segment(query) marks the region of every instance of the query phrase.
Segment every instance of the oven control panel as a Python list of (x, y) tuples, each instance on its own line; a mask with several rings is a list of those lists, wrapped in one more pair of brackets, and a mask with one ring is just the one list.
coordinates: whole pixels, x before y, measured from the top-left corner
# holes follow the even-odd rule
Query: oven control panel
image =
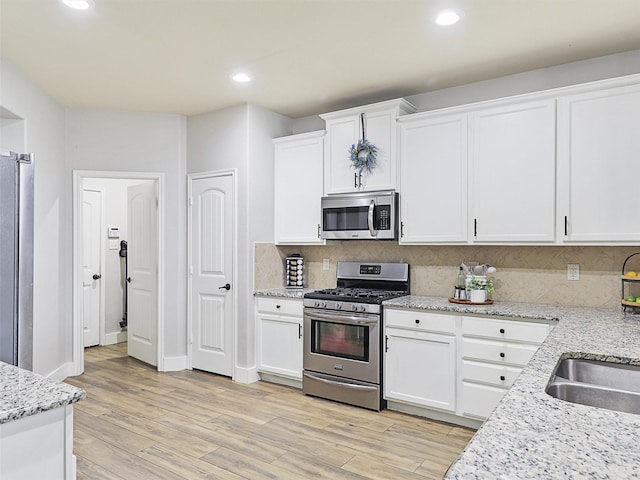
[(375, 275), (380, 275), (381, 271), (381, 266), (379, 265), (368, 265), (362, 264), (364, 265), (360, 265), (360, 274)]

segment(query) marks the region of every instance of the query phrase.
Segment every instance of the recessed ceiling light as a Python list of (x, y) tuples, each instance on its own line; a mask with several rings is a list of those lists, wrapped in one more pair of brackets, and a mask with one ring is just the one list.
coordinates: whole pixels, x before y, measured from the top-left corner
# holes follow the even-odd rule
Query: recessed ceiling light
[(63, 4), (71, 8), (79, 10), (85, 10), (90, 8), (95, 5), (93, 0), (61, 0)]
[(436, 17), (435, 21), (438, 25), (443, 26), (447, 26), (452, 25), (458, 22), (461, 17), (461, 13), (457, 11), (451, 10), (446, 10), (439, 13)]
[(238, 72), (232, 76), (232, 78), (235, 82), (240, 83), (247, 83), (251, 81), (251, 77), (247, 74), (242, 72)]

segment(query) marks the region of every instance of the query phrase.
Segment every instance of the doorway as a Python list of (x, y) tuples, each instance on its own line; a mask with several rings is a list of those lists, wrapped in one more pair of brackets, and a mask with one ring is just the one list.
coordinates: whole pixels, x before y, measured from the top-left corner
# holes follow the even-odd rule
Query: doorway
[[(91, 281), (98, 284), (103, 293), (100, 317), (100, 344), (104, 345), (128, 341), (129, 355), (155, 366), (160, 366), (158, 360), (163, 358), (163, 309), (159, 294), (162, 290), (164, 269), (162, 262), (163, 174), (157, 173), (74, 171), (73, 198), (73, 364), (74, 376), (84, 372), (84, 360), (85, 334), (87, 321), (85, 303), (85, 253), (94, 250), (86, 245), (87, 226), (83, 220), (85, 207), (85, 190), (101, 188), (106, 192), (104, 196), (104, 219), (99, 237), (103, 245), (103, 260), (100, 271), (91, 273)], [(125, 249), (124, 254), (122, 240), (130, 247), (132, 238), (137, 235), (136, 244), (145, 245), (144, 248)], [(128, 310), (123, 298), (125, 290), (129, 294)], [(132, 268), (137, 269), (135, 275), (131, 275)]]

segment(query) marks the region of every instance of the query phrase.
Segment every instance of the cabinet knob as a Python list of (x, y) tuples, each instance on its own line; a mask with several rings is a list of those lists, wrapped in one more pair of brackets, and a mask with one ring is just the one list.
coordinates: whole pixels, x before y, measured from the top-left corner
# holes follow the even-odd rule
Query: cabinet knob
[(504, 352), (500, 352), (500, 354), (499, 354), (501, 358), (504, 358), (505, 357), (505, 353)]
[(418, 324), (420, 323), (420, 320), (419, 319), (415, 319), (415, 323)]
[(500, 380), (503, 381), (507, 380), (506, 379), (506, 377), (504, 376), (500, 376)]
[(502, 334), (506, 333), (505, 332), (505, 329), (503, 328), (502, 328), (498, 331)]
[(281, 307), (278, 303), (276, 306), (276, 309), (280, 309)]

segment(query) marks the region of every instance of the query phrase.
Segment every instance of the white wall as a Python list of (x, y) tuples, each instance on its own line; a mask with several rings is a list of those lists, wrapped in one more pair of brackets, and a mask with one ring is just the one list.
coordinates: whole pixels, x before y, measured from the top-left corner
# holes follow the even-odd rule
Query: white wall
[(126, 332), (122, 330), (119, 324), (123, 317), (124, 301), (124, 283), (125, 259), (119, 256), (120, 240), (128, 240), (127, 225), (127, 190), (129, 186), (144, 183), (139, 180), (94, 178), (86, 178), (82, 184), (86, 187), (98, 187), (104, 189), (105, 223), (106, 228), (118, 228), (120, 236), (117, 240), (117, 248), (113, 249), (109, 248), (109, 239), (107, 235), (107, 230), (101, 232), (103, 239), (105, 264), (102, 266), (101, 279), (105, 287), (105, 332), (106, 336), (104, 344), (111, 344), (126, 340)]
[(67, 153), (69, 170), (86, 170), (164, 173), (164, 229), (161, 233), (164, 237), (164, 267), (165, 277), (164, 290), (159, 294), (164, 300), (164, 357), (182, 357), (186, 355), (186, 145), (186, 120), (183, 116), (171, 114), (139, 113), (78, 109), (69, 109), (67, 113)]
[[(404, 97), (420, 111), (425, 111), (493, 99), (502, 97), (527, 93), (632, 74), (640, 72), (640, 50), (626, 52), (535, 70), (455, 87), (447, 88)], [(293, 120), (293, 133), (303, 133), (324, 129), (325, 125), (323, 120), (317, 114)]]
[(237, 367), (244, 369), (254, 367), (254, 352), (255, 336), (253, 316), (253, 242), (259, 239), (273, 239), (273, 146), (270, 139), (291, 133), (291, 120), (262, 108), (250, 105), (242, 105), (191, 117), (187, 119), (188, 140), (187, 144), (188, 156), (187, 173), (198, 173), (237, 168), (238, 223), (236, 289), (238, 302), (237, 315), (238, 320), (236, 349)]
[(51, 99), (9, 62), (0, 58), (2, 77), (0, 84), (0, 106), (25, 120), (24, 150), (35, 154), (34, 177), (34, 275), (33, 296), (34, 300), (33, 323), (33, 371), (59, 378), (66, 377), (66, 365), (72, 360), (71, 271), (72, 246), (71, 237), (71, 178), (66, 169), (64, 140), (65, 112), (63, 107)]

